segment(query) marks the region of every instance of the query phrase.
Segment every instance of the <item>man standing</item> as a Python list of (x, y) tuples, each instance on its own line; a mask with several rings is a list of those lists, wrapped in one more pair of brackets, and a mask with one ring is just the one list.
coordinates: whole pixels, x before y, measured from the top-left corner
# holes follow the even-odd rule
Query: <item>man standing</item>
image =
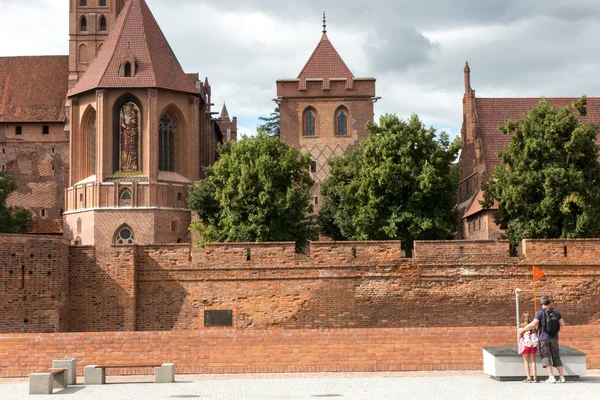
[(565, 325), (561, 315), (558, 311), (550, 307), (551, 299), (547, 296), (542, 296), (540, 299), (542, 307), (536, 314), (533, 321), (523, 328), (519, 329), (519, 335), (534, 328), (539, 330), (540, 348), (540, 355), (542, 359), (542, 365), (547, 369), (549, 377), (546, 383), (556, 383), (557, 381), (553, 373), (553, 367), (556, 367), (559, 373), (559, 378), (558, 382), (565, 383), (564, 371), (560, 357), (558, 339), (558, 333), (561, 327)]

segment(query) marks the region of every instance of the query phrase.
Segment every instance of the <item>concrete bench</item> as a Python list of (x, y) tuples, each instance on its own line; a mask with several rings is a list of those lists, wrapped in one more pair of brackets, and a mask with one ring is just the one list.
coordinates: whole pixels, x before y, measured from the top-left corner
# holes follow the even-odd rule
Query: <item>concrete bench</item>
[(84, 381), (85, 385), (101, 385), (106, 383), (105, 376), (105, 370), (108, 369), (149, 368), (154, 368), (155, 383), (174, 383), (174, 363), (165, 363), (161, 365), (155, 364), (125, 364), (121, 365), (117, 364), (92, 365), (84, 367)]
[[(526, 377), (522, 355), (518, 354), (517, 346), (505, 346), (493, 347), (483, 347), (484, 373), (490, 375), (491, 378), (501, 381), (521, 380)], [(586, 355), (582, 352), (574, 349), (568, 346), (560, 346), (560, 354), (564, 369), (566, 379), (578, 379), (582, 376), (586, 376)], [(549, 377), (546, 368), (543, 368), (539, 354), (536, 357), (537, 374), (539, 378)], [(555, 375), (558, 376), (556, 369), (554, 369)]]
[(47, 371), (31, 373), (29, 379), (29, 394), (52, 394), (54, 387), (65, 388), (68, 386), (67, 379), (68, 373), (68, 369), (62, 368), (54, 368)]

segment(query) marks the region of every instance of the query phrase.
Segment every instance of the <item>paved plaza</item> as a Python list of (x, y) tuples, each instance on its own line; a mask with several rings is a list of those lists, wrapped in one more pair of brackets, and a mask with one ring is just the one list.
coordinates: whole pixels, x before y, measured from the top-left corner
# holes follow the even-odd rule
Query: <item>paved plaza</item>
[(336, 374), (265, 374), (243, 375), (178, 375), (176, 384), (153, 384), (150, 376), (107, 377), (108, 384), (101, 386), (85, 386), (81, 384), (56, 392), (52, 395), (28, 395), (28, 379), (0, 379), (0, 400), (38, 399), (92, 400), (218, 399), (262, 400), (277, 399), (357, 399), (408, 399), (412, 400), (427, 399), (494, 399), (539, 398), (543, 387), (544, 397), (566, 400), (599, 399), (600, 389), (600, 371), (591, 371), (588, 377), (562, 384), (530, 384), (519, 382), (497, 382), (478, 372), (440, 372)]

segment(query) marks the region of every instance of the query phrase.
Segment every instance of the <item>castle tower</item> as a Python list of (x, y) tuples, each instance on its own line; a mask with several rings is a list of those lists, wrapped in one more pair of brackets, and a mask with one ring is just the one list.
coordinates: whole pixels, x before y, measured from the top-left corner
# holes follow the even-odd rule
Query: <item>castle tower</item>
[[(71, 103), (69, 117), (71, 130), (70, 141), (70, 186), (66, 192), (66, 211), (64, 215), (65, 236), (78, 244), (102, 246), (114, 244), (158, 244), (184, 242), (188, 240), (191, 215), (187, 205), (187, 189), (200, 175), (199, 161), (201, 128), (208, 113), (197, 84), (197, 75), (186, 75), (144, 0), (127, 0), (104, 42), (102, 50), (67, 95)], [(115, 2), (115, 16), (118, 9)]]
[(319, 184), (330, 175), (327, 161), (331, 156), (344, 154), (353, 146), (368, 136), (365, 128), (366, 122), (373, 121), (376, 83), (375, 78), (356, 78), (347, 66), (328, 38), (324, 14), (322, 37), (306, 64), (296, 79), (277, 80), (277, 102), (280, 108), (281, 125), (281, 138), (304, 153), (308, 152), (312, 155), (311, 174), (316, 183), (313, 189), (313, 200), (317, 211), (321, 202), (319, 188)]
[(223, 141), (233, 141), (233, 142), (237, 141), (237, 117), (230, 118), (227, 108), (225, 103), (223, 106), (220, 116), (218, 120), (218, 124), (223, 136)]
[(69, 31), (70, 35), (69, 50), (69, 88), (72, 88), (88, 69), (91, 63), (96, 57), (109, 32), (113, 27), (120, 12), (126, 0), (70, 0), (69, 17)]

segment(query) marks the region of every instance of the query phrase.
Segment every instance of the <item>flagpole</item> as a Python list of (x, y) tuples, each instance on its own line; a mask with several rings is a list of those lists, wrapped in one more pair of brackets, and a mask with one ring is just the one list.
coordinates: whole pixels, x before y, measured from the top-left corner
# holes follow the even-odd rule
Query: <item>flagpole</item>
[(535, 266), (532, 266), (532, 272), (533, 286), (533, 290), (534, 312), (534, 316), (537, 312), (537, 303), (536, 299), (537, 299), (536, 289), (535, 270), (534, 271)]
[(516, 288), (515, 290), (516, 302), (516, 323), (517, 339), (517, 343), (518, 345), (519, 335), (519, 327), (520, 323), (519, 308), (519, 295), (521, 291), (519, 288)]

